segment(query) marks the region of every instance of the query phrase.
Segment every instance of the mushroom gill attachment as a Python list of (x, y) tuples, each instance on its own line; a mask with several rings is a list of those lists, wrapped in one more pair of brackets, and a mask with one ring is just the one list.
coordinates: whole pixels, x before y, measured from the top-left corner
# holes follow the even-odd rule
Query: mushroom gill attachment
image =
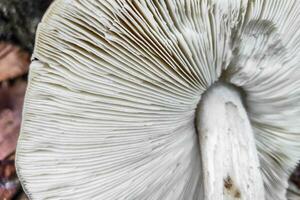
[[(205, 171), (212, 160), (204, 158), (205, 147), (201, 144), (202, 130), (212, 119), (232, 127), (237, 127), (235, 115), (237, 108), (241, 110), (246, 122), (246, 129), (242, 128), (250, 138), (249, 151), (255, 162), (241, 164), (237, 158), (234, 165), (248, 168), (254, 163), (256, 168), (253, 173), (255, 177), (261, 177), (263, 186), (257, 183), (257, 198), (269, 200), (285, 200), (289, 174), (300, 158), (300, 1), (264, 0), (210, 0), (57, 0), (51, 6), (38, 27), (36, 40), (23, 113), (22, 128), (17, 149), (17, 171), (26, 192), (31, 199), (152, 199), (217, 200), (207, 195), (213, 185), (209, 185)], [(217, 91), (216, 97), (227, 91), (227, 84), (241, 91), (228, 96), (239, 96), (239, 107), (228, 104), (227, 116), (210, 116), (206, 106), (207, 115), (199, 112), (198, 105), (204, 102), (205, 96), (217, 83), (225, 83)], [(226, 199), (250, 199), (244, 196), (245, 191), (231, 173), (220, 175), (217, 181), (226, 189), (232, 189), (233, 195)], [(225, 136), (228, 130), (218, 133), (226, 139), (226, 145), (231, 145), (236, 138), (230, 140)], [(209, 132), (205, 134), (212, 143), (212, 136)], [(231, 159), (238, 154), (234, 152), (227, 157)], [(208, 170), (213, 176), (218, 171)], [(235, 137), (240, 137), (240, 132), (236, 131)]]

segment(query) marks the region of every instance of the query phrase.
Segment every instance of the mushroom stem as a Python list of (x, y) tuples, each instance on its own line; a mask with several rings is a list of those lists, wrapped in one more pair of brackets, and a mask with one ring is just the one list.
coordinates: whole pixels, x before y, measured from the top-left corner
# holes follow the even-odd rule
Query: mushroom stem
[(248, 200), (253, 199), (265, 200), (265, 194), (256, 146), (253, 132), (245, 109), (242, 101), (242, 97), (237, 88), (224, 83), (217, 83), (210, 88), (203, 96), (198, 108), (196, 115), (196, 122), (199, 138), (202, 161), (204, 192), (205, 200), (242, 199)]

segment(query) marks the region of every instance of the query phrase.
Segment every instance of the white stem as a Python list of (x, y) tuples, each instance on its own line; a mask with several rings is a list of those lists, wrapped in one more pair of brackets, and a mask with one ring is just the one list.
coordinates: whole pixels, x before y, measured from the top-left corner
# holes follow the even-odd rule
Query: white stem
[(225, 200), (234, 199), (257, 200), (261, 200), (265, 199), (265, 195), (261, 173), (259, 167), (259, 161), (255, 143), (254, 136), (249, 120), (240, 95), (236, 88), (222, 83), (218, 83), (208, 90), (203, 96), (197, 112), (197, 126), (199, 137), (200, 147), (202, 158), (204, 189), (205, 200)]

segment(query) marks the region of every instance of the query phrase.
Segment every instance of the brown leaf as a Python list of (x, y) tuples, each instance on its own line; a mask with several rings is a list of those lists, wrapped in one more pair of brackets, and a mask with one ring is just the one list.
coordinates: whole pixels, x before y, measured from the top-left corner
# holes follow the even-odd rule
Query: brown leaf
[(20, 187), (20, 184), (17, 178), (16, 173), (14, 162), (14, 155), (12, 155), (5, 160), (1, 160), (0, 165), (0, 199), (2, 200), (3, 199), (9, 200), (13, 198), (13, 196), (15, 196), (18, 191)]
[(17, 141), (19, 133), (21, 118), (22, 108), (24, 97), (26, 86), (27, 85), (26, 81), (19, 80), (11, 86), (7, 85), (9, 84), (2, 83), (2, 87), (0, 89), (0, 147), (0, 159), (2, 160), (15, 151)]
[(28, 72), (29, 65), (30, 61), (30, 55), (26, 52), (22, 50), (18, 47), (8, 43), (2, 43), (4, 42), (0, 43), (0, 81), (2, 81), (14, 78), (22, 75)]

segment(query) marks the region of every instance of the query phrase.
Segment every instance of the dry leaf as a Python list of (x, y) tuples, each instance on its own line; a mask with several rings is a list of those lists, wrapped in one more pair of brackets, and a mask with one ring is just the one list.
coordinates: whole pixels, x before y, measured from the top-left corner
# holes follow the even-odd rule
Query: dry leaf
[(30, 60), (30, 57), (28, 53), (22, 50), (18, 47), (11, 44), (5, 43), (0, 43), (0, 81), (2, 81), (14, 78), (22, 75), (26, 73), (27, 73)]

